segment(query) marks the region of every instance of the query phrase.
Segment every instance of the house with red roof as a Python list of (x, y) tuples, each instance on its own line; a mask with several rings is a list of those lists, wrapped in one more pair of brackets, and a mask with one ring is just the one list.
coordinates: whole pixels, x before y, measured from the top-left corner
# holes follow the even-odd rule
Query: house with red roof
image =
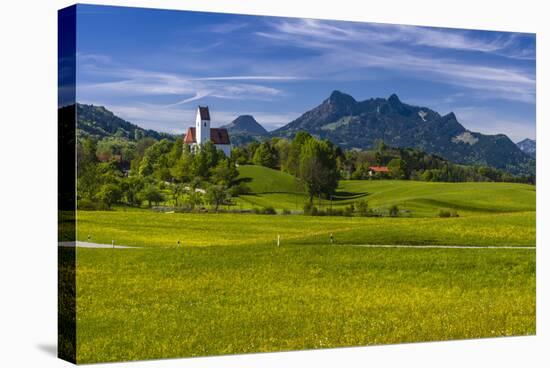
[(370, 166), (369, 169), (369, 176), (371, 177), (376, 174), (389, 174), (390, 171), (387, 166)]
[(210, 114), (208, 106), (198, 106), (196, 116), (195, 127), (189, 127), (185, 135), (184, 143), (190, 145), (193, 151), (196, 151), (203, 144), (209, 141), (213, 143), (217, 149), (222, 150), (228, 158), (230, 155), (231, 147), (229, 134), (226, 128), (211, 128), (211, 123)]

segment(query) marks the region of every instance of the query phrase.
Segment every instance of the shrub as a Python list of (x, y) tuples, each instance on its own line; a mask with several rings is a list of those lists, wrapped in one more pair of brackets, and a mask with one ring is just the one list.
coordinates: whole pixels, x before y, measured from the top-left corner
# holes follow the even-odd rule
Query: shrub
[(361, 200), (357, 202), (357, 211), (360, 217), (361, 216), (367, 216), (369, 213), (368, 205), (367, 201), (363, 200)]
[(439, 213), (439, 217), (442, 218), (447, 218), (451, 217), (451, 215), (450, 211), (446, 210), (440, 210)]
[(282, 212), (283, 215), (290, 215), (291, 213), (291, 211), (287, 209), (283, 209)]
[(251, 191), (250, 187), (244, 182), (239, 182), (239, 183), (235, 185), (230, 188), (230, 193), (232, 197), (235, 197), (241, 195), (249, 194)]
[(389, 216), (392, 217), (398, 217), (399, 213), (399, 209), (397, 205), (392, 205), (389, 210)]
[(344, 212), (342, 209), (329, 209), (326, 211), (327, 215), (332, 216), (343, 216)]
[(354, 208), (353, 204), (350, 205), (345, 207), (343, 211), (343, 215), (348, 217), (353, 215), (354, 209)]
[(439, 212), (439, 217), (444, 218), (455, 217), (459, 217), (459, 215), (456, 210), (452, 209), (453, 210), (441, 209)]
[(272, 215), (276, 214), (276, 210), (272, 207), (271, 206), (263, 208), (262, 212), (263, 214)]
[(94, 202), (88, 199), (79, 199), (77, 202), (77, 208), (80, 210), (108, 210), (110, 209), (105, 203), (101, 202)]

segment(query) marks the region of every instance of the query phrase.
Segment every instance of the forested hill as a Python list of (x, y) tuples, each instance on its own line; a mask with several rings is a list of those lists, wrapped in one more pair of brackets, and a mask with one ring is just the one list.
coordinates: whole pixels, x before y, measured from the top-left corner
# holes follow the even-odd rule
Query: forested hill
[(117, 116), (112, 112), (102, 106), (89, 105), (77, 103), (77, 137), (91, 137), (99, 139), (113, 136), (137, 141), (141, 138), (148, 137), (158, 140), (165, 138), (174, 140), (176, 136), (166, 133), (160, 133), (154, 130), (148, 129), (144, 129)]

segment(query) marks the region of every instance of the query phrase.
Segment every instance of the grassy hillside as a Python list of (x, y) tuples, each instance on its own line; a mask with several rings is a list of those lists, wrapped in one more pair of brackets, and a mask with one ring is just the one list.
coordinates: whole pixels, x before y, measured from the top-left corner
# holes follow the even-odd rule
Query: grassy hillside
[(261, 166), (251, 165), (242, 165), (238, 167), (239, 174), (239, 178), (246, 181), (253, 193), (257, 194), (262, 193), (290, 193), (301, 192), (294, 177), (287, 173)]
[(379, 181), (342, 181), (340, 189), (342, 192), (355, 193), (361, 193), (372, 207), (386, 208), (394, 204), (411, 211), (417, 216), (435, 216), (440, 209), (455, 209), (462, 215), (467, 215), (529, 211), (534, 211), (536, 206), (536, 190), (534, 186), (525, 184), (484, 182), (480, 183), (439, 183), (412, 181), (405, 181), (381, 180)]
[[(333, 208), (341, 208), (359, 200), (366, 200), (371, 208), (384, 212), (391, 206), (395, 204), (413, 217), (434, 217), (443, 209), (454, 209), (462, 216), (482, 214), (534, 211), (536, 204), (536, 187), (526, 184), (482, 182), (476, 183), (446, 183), (391, 180), (341, 180), (339, 189), (332, 201)], [(294, 179), (291, 175), (263, 167), (250, 165), (238, 167), (242, 176), (250, 180), (248, 184), (253, 191), (252, 195), (242, 196), (236, 201), (241, 208), (265, 207), (271, 206), (280, 210), (285, 209), (298, 211), (302, 209), (306, 199), (305, 194), (301, 193)], [(327, 208), (331, 205), (331, 200), (315, 200), (315, 205)]]

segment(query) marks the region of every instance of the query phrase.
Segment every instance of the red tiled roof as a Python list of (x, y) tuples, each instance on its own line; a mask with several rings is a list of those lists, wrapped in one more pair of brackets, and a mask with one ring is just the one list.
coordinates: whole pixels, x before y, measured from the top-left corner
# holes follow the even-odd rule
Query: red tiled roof
[[(230, 144), (229, 135), (227, 129), (223, 128), (210, 128), (210, 136), (212, 143), (217, 144)], [(189, 144), (196, 143), (196, 129), (193, 127), (189, 127), (185, 136), (184, 143)]]
[(211, 127), (210, 132), (211, 139), (214, 144), (230, 144), (229, 134), (228, 133), (227, 129), (223, 128), (212, 128)]
[(210, 117), (209, 110), (208, 106), (198, 106), (201, 119), (202, 120), (210, 120)]
[(195, 143), (196, 141), (196, 139), (195, 128), (189, 127), (185, 135), (184, 142), (184, 143), (188, 144)]
[(389, 171), (388, 167), (384, 166), (373, 166), (369, 167), (369, 169), (375, 172), (389, 172)]

